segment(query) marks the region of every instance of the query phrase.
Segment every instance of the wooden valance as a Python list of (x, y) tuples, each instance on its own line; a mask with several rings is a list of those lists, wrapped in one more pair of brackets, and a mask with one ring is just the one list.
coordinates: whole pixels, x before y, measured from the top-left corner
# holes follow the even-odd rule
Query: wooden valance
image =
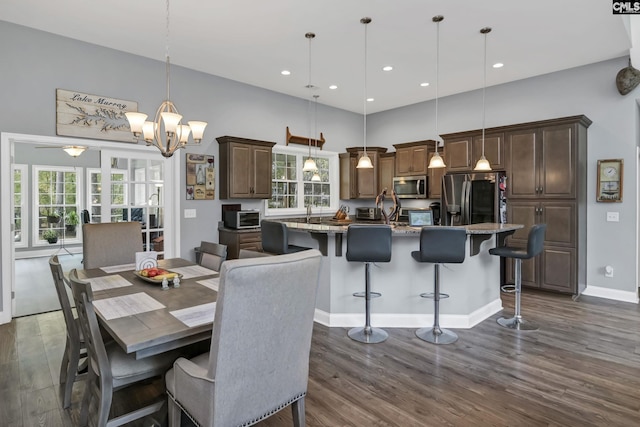
[(307, 146), (311, 143), (312, 148), (317, 146), (321, 150), (325, 142), (325, 140), (322, 131), (320, 134), (320, 139), (313, 139), (308, 137), (296, 136), (291, 134), (288, 125), (286, 128), (286, 145), (293, 144), (297, 144)]

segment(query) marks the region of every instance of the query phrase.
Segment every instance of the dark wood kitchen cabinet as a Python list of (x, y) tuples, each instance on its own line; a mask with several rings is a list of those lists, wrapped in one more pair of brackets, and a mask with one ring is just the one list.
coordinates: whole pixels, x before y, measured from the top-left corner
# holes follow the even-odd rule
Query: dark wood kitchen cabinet
[(380, 155), (378, 161), (378, 173), (379, 179), (378, 194), (382, 192), (386, 188), (389, 195), (393, 189), (393, 179), (395, 175), (395, 153), (384, 153)]
[(408, 142), (410, 143), (393, 144), (396, 150), (395, 157), (395, 176), (419, 176), (428, 174), (428, 165), (429, 153), (435, 151), (435, 142), (432, 140), (423, 140), (425, 141)]
[[(444, 157), (446, 165), (447, 172), (471, 172), (482, 155), (482, 130), (475, 130), (473, 131), (443, 135), (446, 152)], [(505, 170), (504, 149), (504, 133), (500, 131), (487, 132), (485, 129), (485, 134), (484, 155), (489, 162), (493, 170)]]
[(374, 168), (356, 168), (358, 160), (364, 153), (363, 147), (349, 147), (346, 152), (339, 155), (340, 163), (340, 199), (374, 199), (378, 195), (379, 183), (379, 156), (388, 150), (382, 147), (367, 147), (366, 151), (372, 162)]
[[(580, 294), (586, 286), (586, 221), (587, 183), (586, 168), (587, 128), (592, 122), (583, 115), (505, 127), (505, 156), (507, 179), (507, 222), (524, 224), (525, 228), (515, 233), (506, 240), (509, 245), (526, 248), (527, 236), (530, 227), (537, 223), (547, 223), (543, 252), (539, 257), (523, 262), (522, 275), (523, 286), (574, 294)], [(513, 282), (513, 260), (506, 260), (506, 282)]]
[(271, 197), (272, 148), (276, 143), (229, 136), (218, 137), (220, 160), (220, 199), (232, 199), (236, 198), (247, 199), (267, 199)]
[(236, 230), (223, 227), (219, 227), (219, 243), (223, 244), (227, 246), (227, 259), (238, 259), (240, 249), (244, 249), (253, 251), (262, 252), (261, 229), (251, 230)]

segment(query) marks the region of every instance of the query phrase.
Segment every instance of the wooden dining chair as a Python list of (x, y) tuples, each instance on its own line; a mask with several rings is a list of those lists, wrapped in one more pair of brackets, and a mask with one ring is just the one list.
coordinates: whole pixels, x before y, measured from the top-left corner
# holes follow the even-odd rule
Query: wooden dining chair
[(60, 383), (63, 387), (63, 408), (67, 409), (70, 405), (73, 385), (76, 381), (81, 381), (86, 379), (86, 373), (80, 373), (86, 367), (86, 363), (81, 365), (80, 360), (86, 357), (86, 351), (84, 339), (79, 330), (79, 326), (75, 317), (72, 311), (71, 303), (67, 291), (67, 285), (63, 273), (62, 267), (56, 254), (49, 259), (50, 267), (54, 282), (57, 294), (61, 307), (66, 328), (66, 343), (60, 370)]
[(88, 376), (81, 408), (80, 419), (80, 427), (87, 426), (90, 405), (95, 399), (97, 408), (96, 421), (95, 425), (99, 427), (113, 427), (121, 425), (154, 413), (160, 410), (164, 403), (164, 399), (157, 400), (146, 406), (125, 414), (109, 419), (109, 415), (114, 391), (144, 380), (162, 375), (170, 368), (172, 364), (183, 352), (176, 350), (140, 359), (136, 359), (134, 354), (126, 354), (114, 340), (105, 344), (102, 338), (95, 310), (93, 304), (93, 295), (90, 283), (79, 279), (74, 268), (69, 274), (70, 281), (76, 306), (80, 328), (84, 336), (88, 355)]
[(315, 249), (286, 255), (230, 260), (223, 263), (220, 274), (220, 282), (215, 312), (210, 352), (189, 360), (180, 357), (166, 376), (167, 391), (169, 395), (169, 427), (179, 427), (182, 410), (200, 426), (248, 426), (267, 418), (286, 406), (291, 405), (295, 426), (304, 426), (305, 419), (304, 400), (307, 389), (310, 348), (320, 267), (322, 255)]
[(227, 245), (205, 241), (201, 241), (200, 247), (195, 248), (196, 254), (196, 260), (199, 265), (216, 271), (220, 271), (220, 267), (227, 257)]
[(91, 223), (83, 224), (82, 230), (83, 236), (83, 264), (85, 269), (97, 268), (101, 267), (135, 263), (135, 253), (143, 251), (143, 247), (141, 225), (139, 222), (115, 222), (113, 223)]

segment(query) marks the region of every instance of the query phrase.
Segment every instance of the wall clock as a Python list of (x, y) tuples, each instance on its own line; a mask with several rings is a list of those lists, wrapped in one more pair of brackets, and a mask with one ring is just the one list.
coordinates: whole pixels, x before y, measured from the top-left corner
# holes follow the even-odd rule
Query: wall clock
[(623, 180), (623, 159), (607, 159), (605, 160), (598, 160), (597, 169), (597, 190), (596, 201), (601, 202), (622, 202)]

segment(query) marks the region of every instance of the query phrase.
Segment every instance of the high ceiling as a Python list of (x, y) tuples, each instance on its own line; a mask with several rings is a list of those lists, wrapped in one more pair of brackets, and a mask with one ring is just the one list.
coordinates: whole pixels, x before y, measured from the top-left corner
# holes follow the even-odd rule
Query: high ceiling
[[(306, 99), (317, 93), (319, 103), (360, 113), (364, 110), (364, 26), (359, 22), (362, 17), (372, 17), (372, 23), (368, 25), (367, 95), (375, 100), (366, 104), (367, 113), (382, 111), (435, 98), (436, 25), (431, 21), (434, 15), (444, 15), (444, 21), (440, 25), (440, 58), (439, 97), (483, 88), (484, 37), (478, 31), (487, 25), (494, 30), (487, 36), (487, 82), (489, 86), (628, 55), (631, 45), (627, 18), (612, 14), (611, 2), (600, 0), (537, 0), (528, 2), (509, 0), (316, 0), (170, 0), (169, 52), (173, 64)], [(111, 0), (104, 2), (81, 0), (0, 0), (0, 19), (95, 44), (163, 61), (166, 47), (166, 0)], [(309, 43), (305, 36), (308, 31), (317, 34), (311, 43), (311, 82), (317, 89), (306, 89), (309, 79)], [(496, 62), (505, 63), (503, 68), (495, 69), (490, 66)], [(381, 71), (384, 65), (394, 66), (393, 72)], [(286, 78), (279, 73), (285, 69), (292, 71)], [(428, 87), (420, 87), (421, 82), (430, 82)], [(159, 73), (164, 73), (164, 67), (159, 63)], [(334, 90), (328, 89), (331, 84), (339, 86)]]

